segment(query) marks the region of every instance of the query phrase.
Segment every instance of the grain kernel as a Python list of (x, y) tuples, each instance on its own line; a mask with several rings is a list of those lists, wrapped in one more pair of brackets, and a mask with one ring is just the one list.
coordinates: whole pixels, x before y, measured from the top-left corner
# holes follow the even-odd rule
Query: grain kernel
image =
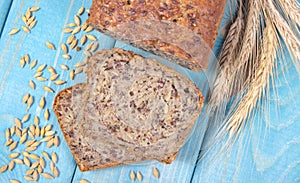
[(49, 160), (51, 160), (49, 154), (47, 152), (43, 151), (42, 150), (42, 155)]
[(41, 72), (45, 69), (47, 65), (45, 64), (40, 65), (37, 69), (36, 72)]
[[(26, 111), (28, 111), (32, 105), (34, 101), (33, 96), (29, 96), (28, 100), (27, 101), (27, 106)], [(25, 122), (23, 120), (22, 118), (22, 122)], [(30, 117), (29, 115), (28, 117)]]
[(24, 32), (29, 33), (30, 33), (30, 29), (28, 27), (24, 26), (21, 27)]
[(13, 179), (12, 180), (11, 178), (10, 183), (22, 183), (20, 181)]
[(46, 46), (50, 49), (55, 50), (55, 48), (54, 44), (50, 42), (46, 42)]
[(87, 38), (92, 41), (96, 41), (97, 39), (94, 35), (88, 34), (86, 34)]
[(9, 148), (10, 151), (14, 150), (17, 146), (18, 142), (16, 141), (12, 143)]
[(33, 69), (37, 64), (37, 60), (33, 60), (30, 65), (30, 69)]
[(20, 67), (24, 68), (22, 67), (24, 67), (26, 62), (25, 61), (23, 57), (21, 58), (19, 64), (20, 62)]
[(32, 12), (35, 12), (39, 10), (40, 8), (38, 6), (34, 6), (30, 8), (31, 13)]
[(57, 80), (53, 82), (53, 83), (57, 85), (61, 85), (66, 83), (66, 81), (62, 80)]
[(48, 173), (41, 173), (42, 176), (48, 179), (53, 179), (53, 176)]
[(7, 165), (0, 167), (0, 173), (2, 173), (6, 171), (8, 167)]
[(60, 64), (61, 69), (65, 70), (69, 70), (69, 67), (68, 66), (64, 64)]
[(73, 30), (74, 29), (68, 28), (64, 28), (63, 31), (65, 33), (71, 33)]
[(31, 166), (31, 163), (29, 159), (27, 158), (29, 157), (24, 157), (23, 160), (25, 165), (29, 167)]
[(84, 179), (83, 179), (78, 182), (80, 183), (90, 183), (90, 182)]
[(51, 158), (53, 162), (53, 163), (57, 163), (58, 157), (57, 159), (57, 154), (54, 152), (52, 152)]
[(45, 105), (45, 97), (43, 97), (40, 99), (39, 106), (42, 110), (43, 109)]
[(66, 44), (64, 43), (62, 43), (61, 46), (62, 51), (66, 53), (67, 55), (68, 51), (68, 48)]
[(48, 109), (45, 109), (44, 114), (44, 118), (47, 122), (49, 119), (50, 114)]
[(30, 169), (26, 171), (25, 175), (31, 175), (34, 171), (34, 169)]
[(33, 90), (35, 90), (35, 83), (31, 80), (30, 79), (29, 84), (30, 88)]
[(80, 33), (81, 27), (79, 26), (75, 28), (74, 28), (72, 32), (73, 35), (77, 34), (79, 31)]
[(43, 86), (43, 89), (48, 92), (54, 93), (54, 90), (51, 88), (47, 86)]
[(36, 78), (42, 76), (43, 72), (36, 72), (34, 76)]
[(8, 164), (8, 170), (11, 171), (12, 171), (15, 166), (15, 162), (13, 160), (9, 162), (11, 163)]
[(18, 28), (14, 28), (10, 30), (12, 31), (9, 32), (9, 35), (13, 35), (19, 32), (21, 30)]
[(54, 144), (57, 148), (59, 145), (59, 140), (58, 136), (55, 136), (54, 139)]
[(133, 171), (130, 172), (130, 177), (131, 181), (135, 181), (135, 172)]
[(8, 157), (12, 159), (16, 158), (21, 154), (17, 152), (15, 152), (10, 154), (9, 155)]
[(153, 170), (153, 174), (156, 179), (160, 178), (159, 177), (159, 173), (157, 168), (154, 168)]
[(18, 164), (24, 164), (23, 160), (21, 159), (14, 159), (13, 161)]
[(137, 174), (137, 179), (140, 181), (142, 181), (143, 178), (141, 173), (138, 171)]
[(20, 144), (23, 144), (27, 139), (27, 133), (26, 133), (22, 135), (20, 139)]
[(52, 81), (57, 79), (59, 76), (58, 74), (54, 74), (48, 79)]
[(78, 15), (82, 15), (84, 13), (85, 9), (84, 7), (81, 7), (77, 12)]
[(73, 69), (71, 70), (70, 71), (70, 79), (73, 80), (74, 80), (75, 75), (75, 71)]
[(74, 21), (77, 26), (80, 26), (81, 24), (81, 20), (79, 16), (75, 15), (74, 16)]
[(72, 57), (68, 54), (63, 54), (62, 57), (67, 60), (70, 60), (71, 58)]
[(36, 77), (37, 80), (41, 82), (47, 81), (47, 79), (43, 77)]
[(55, 69), (51, 66), (47, 66), (49, 67), (47, 68), (49, 72), (53, 75), (53, 74), (57, 74), (56, 73)]

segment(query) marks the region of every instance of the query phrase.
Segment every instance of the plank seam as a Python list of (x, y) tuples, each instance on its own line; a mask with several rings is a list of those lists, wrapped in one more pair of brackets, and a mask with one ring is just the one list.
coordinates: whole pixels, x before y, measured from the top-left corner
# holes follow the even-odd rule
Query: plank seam
[(10, 1), (8, 10), (5, 15), (5, 20), (4, 18), (3, 26), (0, 31), (0, 39), (1, 39), (4, 28), (6, 26), (7, 18), (9, 14), (11, 8), (12, 2), (13, 1)]

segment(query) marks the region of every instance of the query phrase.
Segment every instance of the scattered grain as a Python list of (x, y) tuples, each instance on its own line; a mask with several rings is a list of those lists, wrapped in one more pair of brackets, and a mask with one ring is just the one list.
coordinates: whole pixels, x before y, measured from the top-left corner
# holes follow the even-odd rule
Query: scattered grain
[(84, 22), (81, 27), (81, 30), (84, 31), (86, 30), (88, 26), (87, 22)]
[(89, 25), (86, 29), (85, 32), (90, 32), (94, 30), (94, 28), (93, 27)]
[(73, 35), (77, 34), (79, 31), (80, 33), (81, 27), (79, 26), (75, 28), (74, 28), (72, 32)]
[(25, 65), (25, 61), (23, 56), (20, 60), (19, 64), (21, 65), (19, 66), (23, 68)]
[(44, 168), (45, 168), (45, 161), (43, 157), (40, 157), (39, 162), (41, 167)]
[(16, 141), (12, 143), (9, 148), (10, 151), (14, 150), (17, 146), (18, 142)]
[(58, 160), (57, 155), (55, 152), (52, 152), (51, 158), (53, 162), (53, 163), (57, 163)]
[[(28, 100), (27, 101), (27, 106), (26, 111), (28, 111), (32, 105), (34, 101), (33, 96), (29, 96)], [(23, 122), (26, 122), (24, 121), (23, 120), (22, 118), (22, 121)], [(28, 113), (29, 116), (27, 117), (31, 117), (30, 116)]]
[(35, 130), (35, 135), (36, 137), (40, 136), (40, 128), (37, 124)]
[(160, 178), (159, 177), (159, 172), (157, 168), (154, 168), (153, 170), (153, 174), (156, 179)]
[(71, 58), (72, 57), (68, 54), (63, 54), (62, 57), (67, 60), (70, 60)]
[(30, 169), (26, 171), (25, 175), (31, 175), (34, 171), (34, 169)]
[(69, 70), (69, 67), (68, 66), (64, 64), (60, 64), (61, 69), (65, 70)]
[(54, 139), (53, 138), (51, 139), (47, 142), (47, 147), (50, 148), (54, 145)]
[(43, 72), (36, 72), (34, 76), (36, 78), (42, 76)]
[(17, 158), (20, 154), (21, 153), (15, 152), (8, 155), (8, 157), (12, 159)]
[(8, 146), (14, 141), (12, 139), (8, 139), (4, 145), (7, 146)]
[[(45, 104), (45, 97), (42, 97), (39, 102), (39, 106), (42, 110), (44, 108)], [(35, 116), (35, 121), (39, 119), (36, 119), (37, 116)]]
[(142, 181), (143, 177), (141, 173), (138, 171), (136, 175), (137, 175), (137, 179), (140, 181)]
[(83, 45), (86, 43), (87, 39), (86, 35), (83, 35), (80, 40), (80, 44)]
[(13, 136), (15, 132), (16, 126), (12, 126), (10, 130), (10, 135)]
[(70, 79), (73, 80), (74, 80), (75, 74), (75, 72), (73, 68), (71, 71), (70, 69)]
[(47, 79), (43, 77), (38, 77), (35, 79), (41, 82), (47, 81)]
[(51, 66), (48, 66), (47, 69), (52, 75), (55, 74), (56, 74), (56, 73), (55, 69)]
[(27, 9), (25, 15), (25, 16), (28, 20), (31, 16), (31, 13), (30, 9)]
[(34, 6), (30, 8), (31, 13), (32, 12), (35, 12), (39, 10), (40, 8), (38, 6)]
[(45, 109), (44, 114), (44, 118), (47, 122), (49, 119), (50, 114), (48, 109)]
[(24, 134), (23, 133), (20, 139), (20, 144), (23, 144), (27, 139), (27, 133)]
[(85, 49), (87, 51), (88, 51), (92, 48), (93, 44), (94, 43), (91, 43), (87, 44), (87, 45)]
[(45, 127), (41, 127), (41, 129), (40, 136), (43, 137), (45, 133)]
[(54, 138), (54, 144), (57, 148), (59, 145), (59, 138), (60, 137), (56, 136)]
[(66, 81), (62, 80), (57, 80), (53, 82), (53, 83), (57, 85), (61, 85), (66, 83)]
[(34, 181), (37, 181), (39, 176), (37, 170), (34, 170), (33, 175), (34, 176), (32, 176)]
[(75, 38), (76, 37), (72, 34), (73, 35), (69, 36), (66, 43), (70, 45)]
[(86, 34), (87, 38), (92, 41), (96, 41), (97, 39), (94, 35), (90, 34)]
[(28, 140), (25, 144), (25, 146), (29, 147), (30, 146), (35, 142), (37, 141), (34, 139), (30, 140)]
[(49, 154), (47, 152), (43, 151), (42, 150), (42, 155), (49, 160), (51, 160)]
[(31, 29), (34, 28), (37, 22), (38, 21), (34, 20), (29, 24), (29, 28)]
[(41, 72), (45, 69), (47, 65), (45, 64), (40, 65), (37, 69), (36, 72)]
[(68, 51), (68, 48), (66, 44), (64, 43), (62, 43), (61, 46), (62, 51), (66, 53), (67, 55)]
[(82, 15), (84, 13), (85, 9), (84, 7), (81, 7), (77, 12), (78, 15)]
[(31, 163), (28, 157), (24, 157), (23, 160), (25, 165), (29, 167), (31, 166)]
[(33, 134), (30, 130), (28, 133), (28, 134), (30, 138), (34, 139), (34, 132)]
[(77, 26), (80, 26), (81, 24), (81, 20), (79, 16), (78, 15), (74, 15), (74, 21)]
[(1, 167), (0, 168), (0, 173), (2, 173), (6, 171), (8, 167), (9, 166), (5, 165)]
[(37, 141), (35, 142), (30, 146), (33, 147), (38, 147), (39, 146), (41, 142)]
[(70, 48), (73, 49), (77, 46), (78, 40), (79, 39), (74, 38), (76, 39), (73, 39), (71, 43)]
[(8, 170), (11, 171), (12, 171), (15, 166), (15, 163), (13, 159), (11, 162), (10, 160), (10, 163), (8, 165)]
[(11, 183), (21, 183), (21, 182), (15, 179), (11, 179), (10, 182)]
[(98, 42), (94, 42), (92, 47), (91, 50), (93, 52), (97, 51), (97, 50), (99, 46)]
[(57, 132), (52, 130), (51, 131), (47, 131), (45, 134), (45, 136), (52, 136)]
[(57, 177), (59, 176), (59, 172), (57, 167), (54, 167), (52, 171), (54, 176)]
[(13, 161), (18, 164), (24, 164), (23, 160), (21, 159), (14, 159)]
[(22, 134), (20, 129), (16, 127), (15, 130), (16, 135), (20, 138), (21, 138)]
[(33, 178), (28, 175), (25, 175), (24, 178), (25, 180), (30, 181), (34, 181)]
[(30, 33), (30, 29), (28, 27), (24, 26), (21, 27), (24, 32), (29, 33)]
[(59, 76), (58, 74), (54, 74), (48, 79), (52, 81), (57, 79)]
[(23, 103), (27, 103), (28, 97), (29, 99), (30, 93), (29, 95), (28, 93), (24, 95), (22, 101)]
[(76, 50), (77, 52), (81, 51), (81, 47), (77, 46), (76, 45)]
[[(17, 118), (14, 118), (14, 122), (18, 128), (22, 128), (22, 123), (21, 123), (21, 120)], [(6, 135), (8, 135), (6, 134)], [(7, 137), (7, 136), (6, 137)]]
[(135, 181), (135, 172), (133, 171), (130, 172), (130, 177), (131, 181)]
[(55, 48), (54, 44), (50, 42), (46, 42), (46, 46), (50, 49), (55, 50)]
[(30, 117), (30, 114), (25, 114), (27, 115), (24, 115), (21, 121), (23, 123), (28, 121)]
[(49, 92), (54, 93), (54, 90), (51, 88), (47, 86), (42, 86), (45, 91)]
[(44, 138), (40, 141), (42, 142), (46, 142), (50, 141), (53, 137), (54, 136), (48, 136)]
[(35, 90), (35, 83), (31, 80), (30, 79), (29, 84), (30, 88), (33, 90)]
[(27, 133), (28, 129), (28, 127), (25, 127), (22, 131), (22, 136)]
[(5, 132), (6, 140), (10, 139), (11, 135), (10, 130), (8, 127)]
[(90, 183), (88, 180), (82, 179), (78, 182), (81, 183)]
[(18, 28), (14, 28), (10, 30), (12, 31), (9, 32), (9, 35), (13, 35), (19, 32), (21, 30)]
[(32, 153), (31, 155), (30, 153), (28, 157), (35, 160), (40, 160), (40, 157), (37, 155)]
[(65, 33), (70, 33), (74, 30), (71, 28), (64, 28), (63, 31)]
[(73, 23), (69, 23), (64, 26), (72, 27), (76, 26), (76, 24), (72, 22)]
[(30, 65), (30, 69), (33, 69), (37, 64), (37, 60), (33, 60)]
[(38, 161), (34, 162), (31, 166), (31, 169), (37, 168), (39, 166), (39, 162)]
[(40, 164), (38, 167), (38, 172), (40, 175), (43, 171), (43, 169)]
[(46, 172), (40, 174), (42, 175), (42, 176), (48, 179), (53, 179), (53, 176), (48, 173), (44, 173)]
[(79, 74), (79, 73), (83, 72), (83, 67), (78, 67), (75, 72), (75, 74)]

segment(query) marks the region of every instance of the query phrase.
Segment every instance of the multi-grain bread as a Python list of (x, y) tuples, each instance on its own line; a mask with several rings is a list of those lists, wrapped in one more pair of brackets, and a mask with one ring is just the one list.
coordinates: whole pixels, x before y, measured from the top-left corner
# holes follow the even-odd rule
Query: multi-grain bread
[(224, 10), (226, 0), (215, 0), (213, 1), (201, 0), (114, 0), (93, 0), (89, 16), (88, 22), (100, 31), (112, 37), (156, 54), (193, 70), (206, 69), (214, 42), (217, 36), (218, 29)]
[(84, 171), (99, 168), (114, 166), (120, 164), (132, 163), (147, 160), (156, 160), (169, 163), (175, 158), (176, 154), (188, 136), (194, 123), (200, 112), (203, 104), (203, 98), (200, 92), (193, 83), (181, 75), (152, 59), (146, 59), (132, 52), (116, 48), (111, 50), (104, 50), (95, 54), (89, 61), (87, 72), (87, 84), (80, 84), (66, 89), (62, 91), (56, 96), (53, 108), (58, 118), (60, 125), (80, 170)]

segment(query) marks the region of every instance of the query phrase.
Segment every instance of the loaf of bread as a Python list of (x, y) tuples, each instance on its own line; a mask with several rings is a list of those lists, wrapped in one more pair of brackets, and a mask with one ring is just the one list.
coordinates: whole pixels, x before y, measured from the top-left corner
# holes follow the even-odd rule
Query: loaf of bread
[(53, 108), (72, 153), (81, 171), (89, 170), (148, 160), (156, 160), (167, 163), (171, 163), (180, 148), (189, 135), (195, 121), (199, 115), (203, 104), (203, 97), (197, 87), (189, 80), (155, 60), (144, 58), (130, 51), (125, 51), (118, 48), (108, 50), (104, 50), (95, 54), (90, 60), (87, 69), (87, 83), (73, 86), (62, 91), (56, 96)]
[(188, 68), (196, 71), (200, 69), (203, 70), (207, 69), (209, 59), (211, 55), (211, 50), (217, 35), (218, 29), (224, 10), (226, 0), (214, 0), (212, 1), (202, 0), (115, 0), (93, 0), (88, 20), (90, 24), (100, 31), (114, 38), (125, 42), (168, 59)]

